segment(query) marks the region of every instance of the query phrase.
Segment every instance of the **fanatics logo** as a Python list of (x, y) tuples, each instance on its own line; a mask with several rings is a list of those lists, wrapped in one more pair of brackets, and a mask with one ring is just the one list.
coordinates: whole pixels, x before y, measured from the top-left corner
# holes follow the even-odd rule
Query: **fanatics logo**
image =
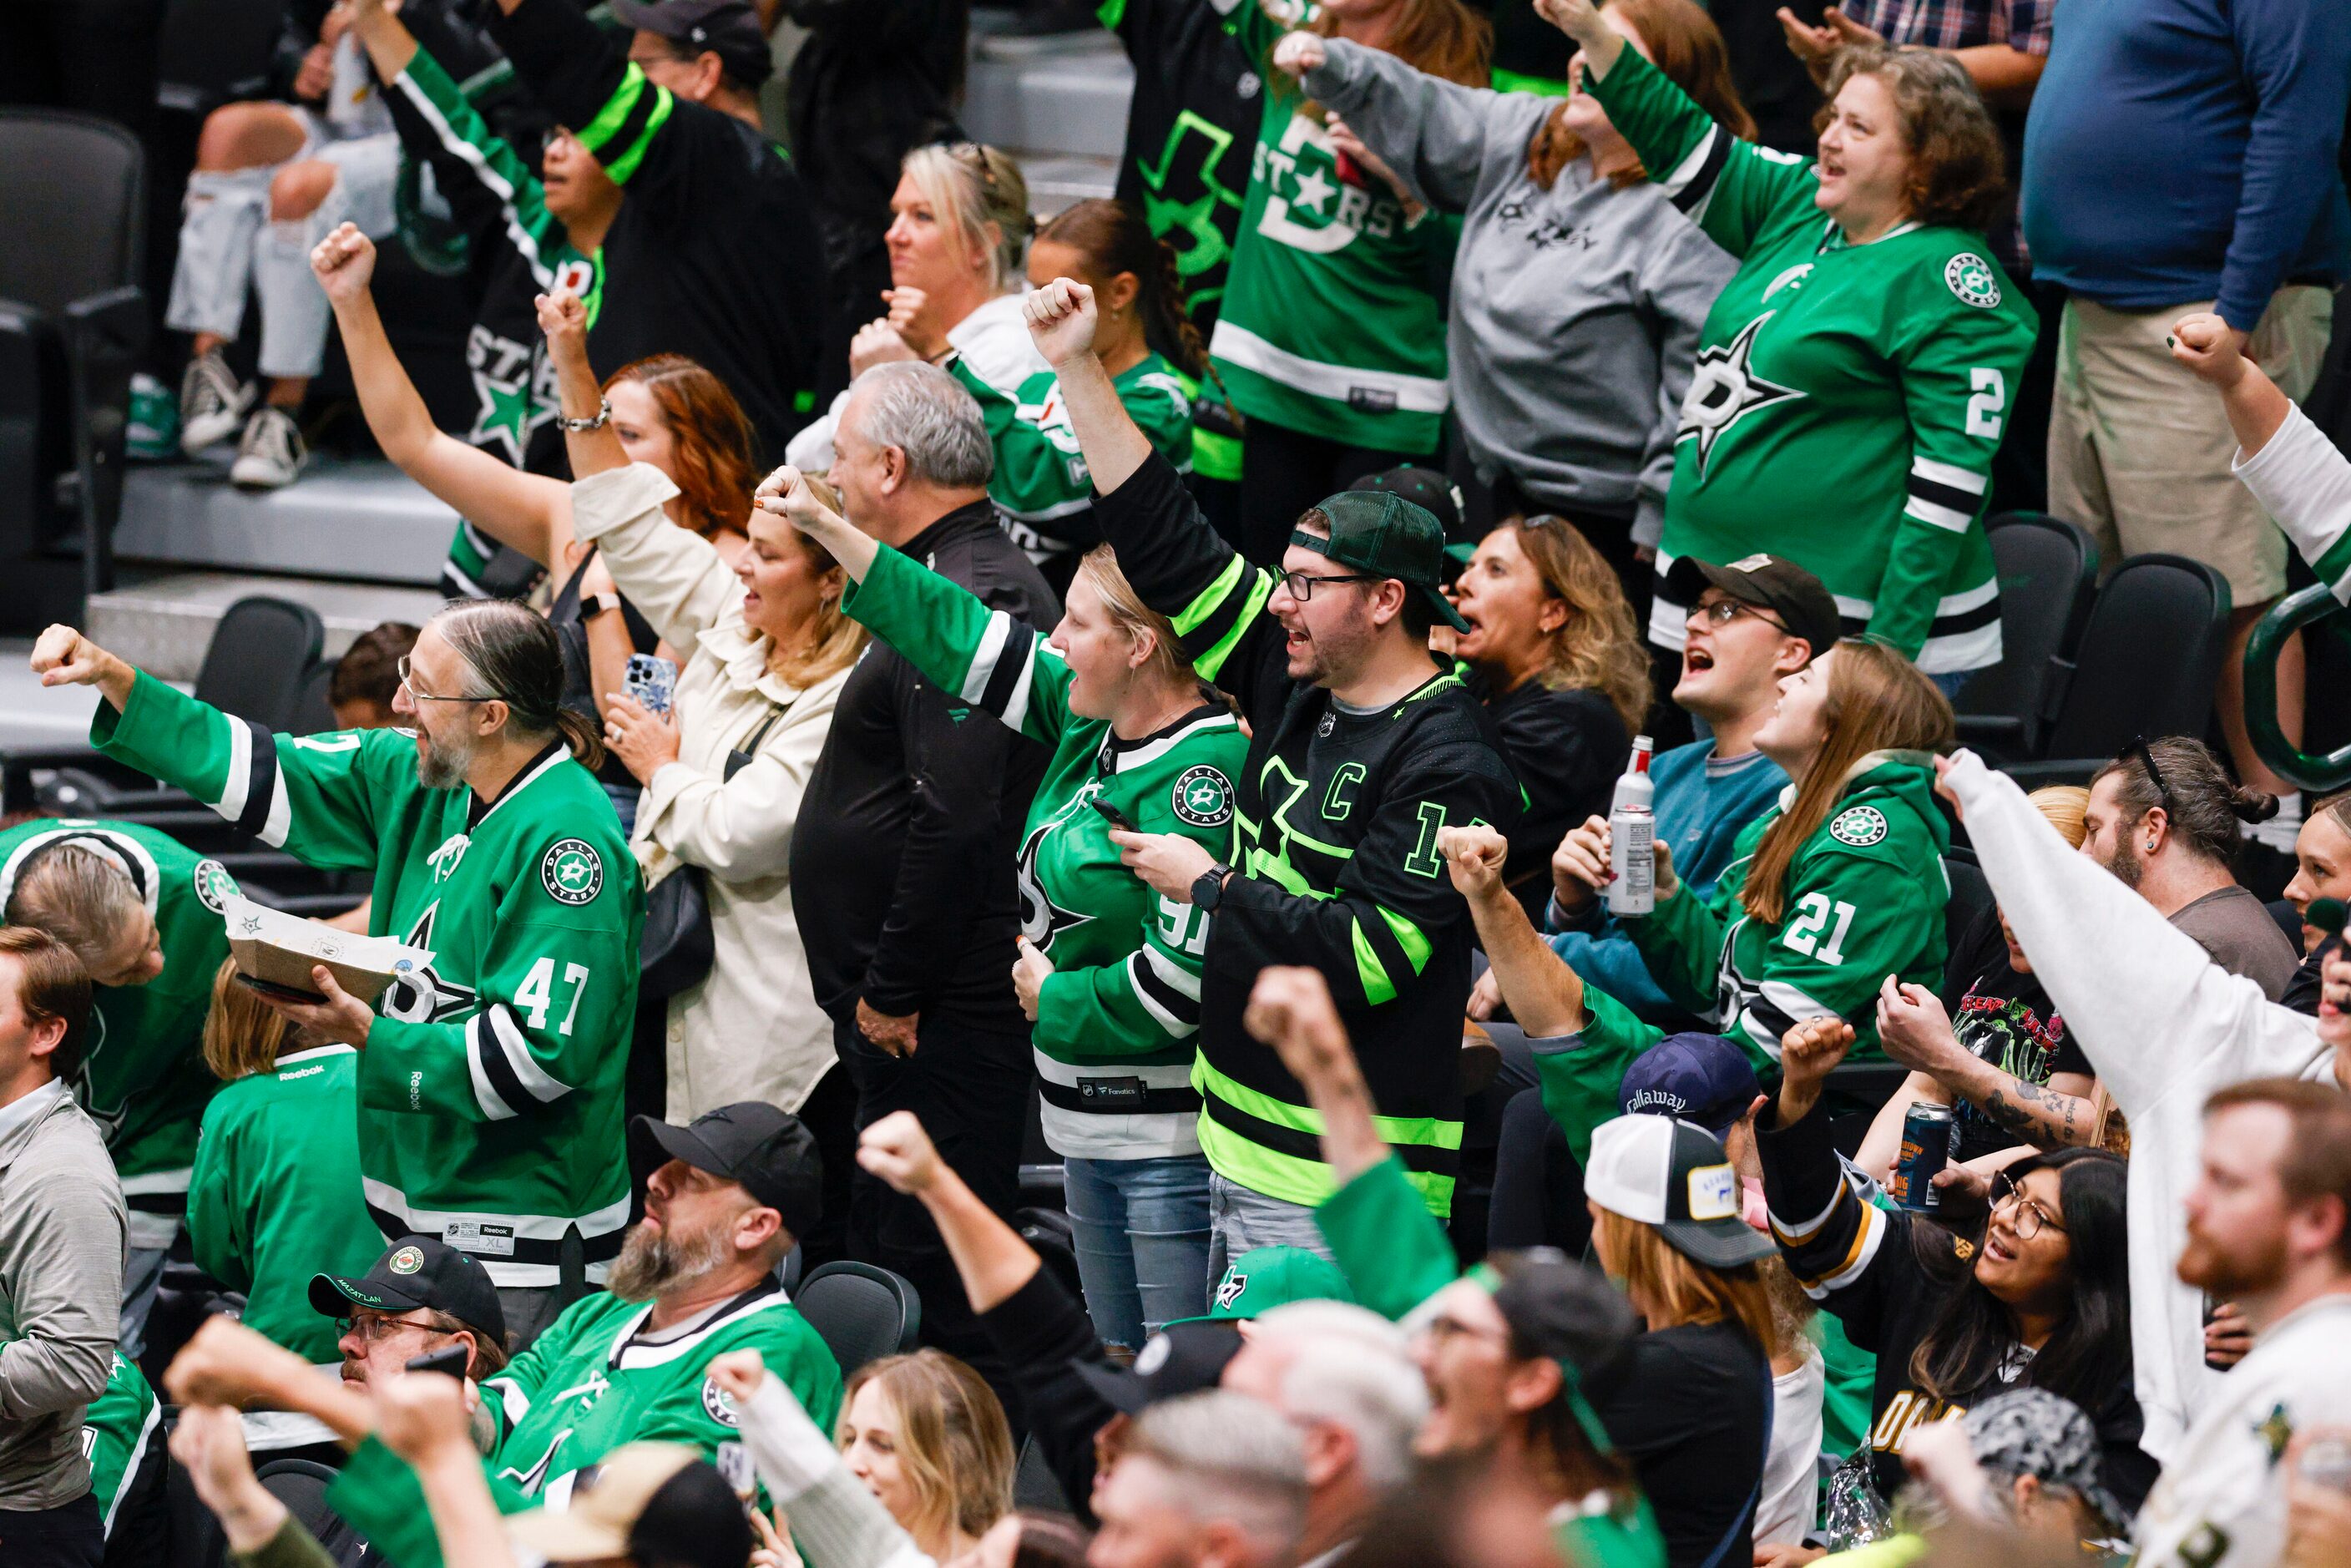
[(578, 839), (567, 839), (552, 844), (544, 856), (541, 868), (542, 883), (548, 894), (560, 904), (576, 906), (590, 904), (600, 892), (603, 874), (600, 858), (592, 846)]
[(1232, 813), (1232, 796), (1228, 779), (1214, 767), (1201, 765), (1189, 768), (1180, 776), (1173, 788), (1172, 810), (1181, 821), (1195, 827), (1214, 828), (1229, 822)]
[(388, 1261), (387, 1267), (391, 1272), (402, 1275), (413, 1275), (423, 1268), (423, 1259), (421, 1249), (413, 1244), (398, 1249)]
[(219, 861), (208, 858), (199, 862), (193, 873), (193, 889), (202, 903), (216, 915), (225, 914), (226, 898), (238, 894), (238, 886)]
[(1944, 271), (1945, 281), (1953, 294), (1965, 304), (1988, 309), (1999, 307), (2003, 298), (1991, 264), (1975, 253), (1962, 253), (1950, 259)]
[(1831, 837), (1852, 847), (1870, 847), (1885, 840), (1889, 831), (1886, 817), (1874, 807), (1857, 806), (1840, 813), (1830, 824)]

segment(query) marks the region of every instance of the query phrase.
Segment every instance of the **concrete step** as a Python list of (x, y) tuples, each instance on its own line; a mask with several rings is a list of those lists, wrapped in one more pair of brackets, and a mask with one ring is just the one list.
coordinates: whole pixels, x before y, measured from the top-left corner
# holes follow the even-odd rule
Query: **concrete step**
[(1019, 152), (1026, 169), (1033, 157), (1064, 153), (1114, 161), (1122, 150), (1134, 74), (1121, 45), (1106, 29), (1032, 37), (984, 32), (976, 26), (968, 66), (962, 123), (976, 140)]
[(84, 630), (99, 643), (142, 669), (167, 680), (193, 681), (223, 612), (237, 601), (258, 593), (305, 603), (319, 612), (326, 627), (324, 655), (330, 662), (341, 655), (358, 635), (388, 620), (421, 623), (443, 604), (438, 591), (365, 583), (323, 581), (303, 578), (208, 571), (162, 575), (91, 598)]
[(1028, 184), (1031, 208), (1042, 224), (1080, 200), (1109, 197), (1114, 194), (1118, 168), (1117, 158), (1036, 152), (1008, 148), (1019, 162)]
[(386, 462), (315, 455), (295, 484), (269, 493), (241, 490), (228, 483), (226, 449), (190, 462), (134, 466), (128, 476), (114, 549), (122, 561), (349, 580), (418, 587), (434, 585), (456, 523), (456, 515)]

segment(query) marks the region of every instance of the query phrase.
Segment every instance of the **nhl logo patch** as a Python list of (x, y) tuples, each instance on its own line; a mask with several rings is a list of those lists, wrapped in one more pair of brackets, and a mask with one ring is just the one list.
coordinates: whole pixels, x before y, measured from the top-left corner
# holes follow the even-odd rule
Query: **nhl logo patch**
[(600, 857), (593, 847), (579, 839), (565, 839), (551, 845), (543, 857), (540, 874), (547, 894), (560, 904), (576, 906), (590, 904), (600, 892), (603, 874)]
[(423, 1257), (420, 1249), (412, 1244), (401, 1248), (392, 1254), (386, 1265), (390, 1272), (401, 1275), (413, 1275), (423, 1268)]
[(1952, 293), (1965, 304), (1989, 310), (2001, 305), (2002, 294), (1991, 264), (1975, 253), (1962, 253), (1949, 259), (1944, 272), (1945, 281)]
[(1832, 821), (1829, 831), (1832, 837), (1840, 842), (1855, 847), (1871, 847), (1886, 840), (1889, 831), (1886, 819), (1876, 808), (1866, 806), (1855, 806), (1841, 813)]
[(730, 1428), (739, 1428), (739, 1417), (733, 1398), (717, 1385), (715, 1380), (706, 1377), (701, 1391), (701, 1402), (705, 1414), (715, 1422)]
[(193, 889), (201, 903), (215, 914), (225, 914), (226, 898), (239, 894), (238, 886), (219, 861), (208, 858), (199, 861), (193, 873)]
[(1172, 792), (1172, 808), (1180, 821), (1196, 827), (1215, 828), (1229, 822), (1232, 813), (1232, 789), (1227, 777), (1214, 766), (1199, 765), (1186, 770), (1176, 780)]

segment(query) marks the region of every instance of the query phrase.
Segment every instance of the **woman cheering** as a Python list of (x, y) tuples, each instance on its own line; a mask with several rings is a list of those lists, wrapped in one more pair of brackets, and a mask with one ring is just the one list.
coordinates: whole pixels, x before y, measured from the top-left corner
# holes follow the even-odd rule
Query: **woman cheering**
[(731, 566), (711, 543), (667, 522), (664, 511), (678, 487), (659, 467), (629, 459), (588, 364), (580, 302), (567, 295), (540, 303), (563, 409), (575, 427), (567, 435), (574, 474), (568, 511), (581, 538), (598, 545), (612, 576), (674, 647), (689, 651), (666, 716), (618, 692), (606, 694), (610, 748), (643, 788), (631, 844), (652, 885), (696, 867), (705, 875), (714, 957), (707, 976), (668, 998), (663, 1032), (669, 1119), (690, 1118), (717, 1106), (753, 1098), (799, 1111), (835, 1059), (830, 1021), (816, 1004), (786, 882), (790, 843), (803, 790), (826, 737), (839, 691), (865, 639), (841, 612), (841, 569), (779, 519), (751, 511), (748, 545)]
[(818, 501), (804, 476), (787, 467), (761, 486), (761, 505), (781, 512), (840, 560), (853, 582), (843, 607), (936, 683), (1054, 751), (1027, 816), (1018, 870), (1024, 921), (1012, 977), (1033, 1031), (1046, 1142), (1063, 1157), (1087, 1305), (1104, 1342), (1136, 1348), (1164, 1322), (1206, 1312), (1210, 1175), (1196, 1133), (1201, 1101), (1190, 1084), (1207, 913), (1157, 895), (1122, 863), (1113, 831), (1181, 833), (1220, 853), (1231, 840), (1232, 785), (1249, 745), (1229, 708), (1208, 695), (1183, 659), (1173, 627), (1142, 604), (1105, 546), (1083, 556), (1050, 642), (895, 549), (883, 548)]
[(1841, 51), (1831, 70), (1817, 164), (1743, 144), (1622, 37), (1587, 0), (1537, 0), (1538, 7), (1582, 47), (1586, 84), (1667, 193), (1741, 265), (1709, 312), (1682, 415), (1658, 559), (1651, 641), (1678, 649), (1688, 604), (1667, 581), (1674, 559), (1686, 556), (1721, 565), (1761, 550), (1787, 557), (1822, 577), (1844, 614), (1956, 689), (1958, 676), (2000, 659), (1997, 582), (1983, 526), (1991, 464), (2034, 337), (2034, 317), (1993, 260), (1982, 234), (2003, 188), (1998, 133), (1962, 68), (1942, 54), (1858, 47)]

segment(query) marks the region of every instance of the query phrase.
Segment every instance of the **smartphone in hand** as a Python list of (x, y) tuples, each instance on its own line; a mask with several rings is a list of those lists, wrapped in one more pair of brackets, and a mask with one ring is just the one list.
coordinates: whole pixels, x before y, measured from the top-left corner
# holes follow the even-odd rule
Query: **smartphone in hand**
[(1143, 831), (1121, 809), (1102, 796), (1095, 795), (1088, 798), (1087, 803), (1113, 828), (1131, 832)]
[(470, 1350), (465, 1344), (458, 1343), (410, 1358), (403, 1364), (406, 1371), (441, 1374), (461, 1380), (466, 1377), (470, 1358)]
[(673, 660), (653, 655), (631, 654), (626, 664), (623, 685), (624, 692), (653, 713), (667, 717), (672, 712), (678, 666)]

